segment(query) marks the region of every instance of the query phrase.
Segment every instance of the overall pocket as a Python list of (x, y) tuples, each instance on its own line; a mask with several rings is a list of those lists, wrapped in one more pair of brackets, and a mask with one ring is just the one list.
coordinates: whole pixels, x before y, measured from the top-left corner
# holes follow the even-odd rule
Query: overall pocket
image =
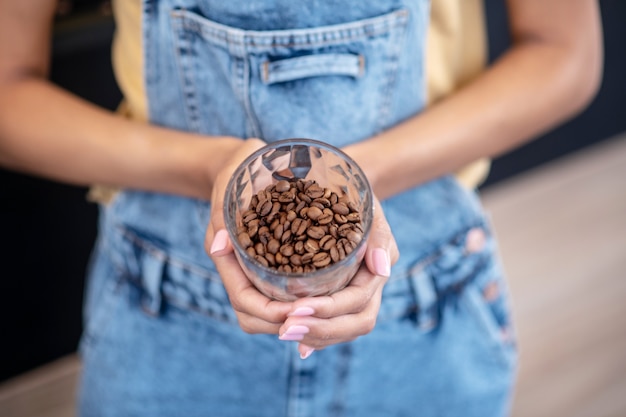
[[(257, 136), (269, 141), (290, 137), (305, 137), (323, 140), (337, 146), (342, 146), (375, 134), (392, 123), (391, 106), (400, 57), (404, 42), (406, 27), (410, 17), (407, 10), (401, 9), (377, 17), (333, 25), (302, 29), (251, 31), (222, 25), (188, 10), (175, 10), (172, 15), (179, 72), (190, 128), (201, 133), (230, 134), (239, 129), (247, 136)], [(415, 97), (415, 108), (420, 109), (423, 97)]]
[(468, 321), (461, 331), (476, 331), (478, 337), (470, 339), (480, 341), (485, 353), (496, 358), (508, 366), (514, 363), (516, 350), (507, 286), (496, 247), (496, 241), (486, 225), (473, 227), (441, 248), (436, 258), (427, 268), (433, 280), (442, 304), (440, 311), (446, 312), (445, 303), (457, 311), (464, 312)]

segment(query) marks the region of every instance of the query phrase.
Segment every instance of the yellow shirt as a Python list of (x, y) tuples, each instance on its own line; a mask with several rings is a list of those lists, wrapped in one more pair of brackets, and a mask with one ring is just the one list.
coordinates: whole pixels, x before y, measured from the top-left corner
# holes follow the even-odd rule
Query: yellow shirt
[[(426, 61), (428, 100), (431, 104), (459, 88), (476, 76), (485, 68), (487, 57), (487, 43), (484, 18), (483, 0), (431, 0), (431, 22), (429, 28)], [(130, 117), (143, 121), (147, 120), (147, 107), (143, 76), (141, 18), (141, 0), (113, 0), (113, 9), (116, 20), (116, 33), (114, 38), (112, 55), (113, 67), (117, 81), (125, 98), (123, 109)], [(457, 173), (460, 182), (471, 188), (475, 187), (483, 181), (489, 169), (489, 161), (485, 159), (474, 162)]]

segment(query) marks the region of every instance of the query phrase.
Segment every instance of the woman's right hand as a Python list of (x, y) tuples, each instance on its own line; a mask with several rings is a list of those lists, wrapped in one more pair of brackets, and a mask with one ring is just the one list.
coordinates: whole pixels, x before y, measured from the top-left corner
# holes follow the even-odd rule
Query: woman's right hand
[(291, 310), (292, 303), (272, 300), (258, 291), (244, 273), (234, 253), (225, 225), (223, 210), (226, 187), (234, 172), (241, 162), (256, 150), (265, 145), (262, 140), (252, 138), (244, 141), (222, 167), (214, 182), (211, 200), (212, 205), (211, 218), (206, 233), (205, 248), (215, 264), (229, 297), (232, 306), (237, 316), (240, 327), (246, 332), (252, 334), (262, 333), (276, 334)]

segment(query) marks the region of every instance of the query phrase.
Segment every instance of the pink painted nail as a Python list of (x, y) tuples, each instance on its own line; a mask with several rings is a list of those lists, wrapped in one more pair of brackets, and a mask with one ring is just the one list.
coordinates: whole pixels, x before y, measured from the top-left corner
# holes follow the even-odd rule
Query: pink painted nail
[(375, 273), (380, 276), (389, 277), (390, 275), (390, 268), (391, 270), (389, 255), (387, 251), (381, 248), (377, 248), (372, 251), (372, 257)]
[(284, 334), (280, 336), (279, 335), (279, 339), (285, 341), (300, 341), (304, 339), (304, 334)]
[(221, 229), (216, 232), (210, 250), (210, 254), (214, 254), (225, 249), (227, 247), (228, 239), (228, 235), (226, 230)]
[(309, 307), (298, 307), (297, 309), (292, 312), (289, 313), (288, 316), (310, 316), (314, 314), (315, 312), (313, 308)]
[(308, 358), (315, 350), (314, 348), (305, 345), (301, 345), (302, 350), (300, 354), (301, 359), (303, 360)]
[(306, 326), (302, 325), (292, 325), (282, 334), (285, 335), (293, 335), (298, 334), (303, 335), (309, 333), (310, 329)]
[(305, 334), (306, 334), (311, 330), (307, 326), (301, 325), (293, 325), (288, 328), (283, 334), (279, 336), (279, 340), (287, 340), (298, 341), (303, 339)]

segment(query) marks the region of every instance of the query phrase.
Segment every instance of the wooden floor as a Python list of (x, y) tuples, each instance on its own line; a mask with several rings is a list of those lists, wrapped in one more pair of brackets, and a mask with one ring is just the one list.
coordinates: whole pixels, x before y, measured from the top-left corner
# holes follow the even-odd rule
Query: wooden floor
[[(615, 139), (489, 188), (484, 194), (484, 202), (492, 216), (510, 282), (521, 355), (520, 373), (513, 410), (513, 417), (626, 417), (626, 134)], [(7, 417), (65, 417), (73, 415), (73, 401), (80, 364), (74, 356), (70, 356), (0, 385), (0, 415)]]

